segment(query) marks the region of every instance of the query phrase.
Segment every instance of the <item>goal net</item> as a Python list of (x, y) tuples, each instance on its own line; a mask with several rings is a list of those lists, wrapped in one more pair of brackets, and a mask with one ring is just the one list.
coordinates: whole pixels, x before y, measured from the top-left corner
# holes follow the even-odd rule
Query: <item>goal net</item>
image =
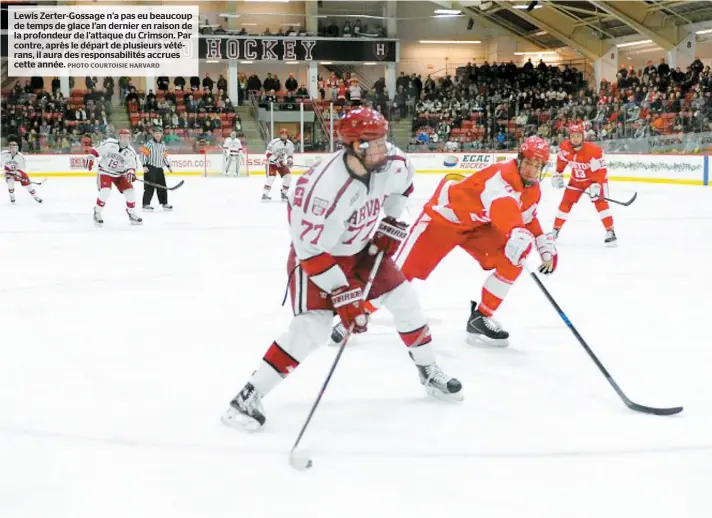
[(203, 175), (206, 177), (247, 177), (250, 173), (250, 164), (249, 166), (250, 155), (249, 151), (244, 144), (240, 153), (222, 152), (219, 149), (204, 153), (203, 166)]

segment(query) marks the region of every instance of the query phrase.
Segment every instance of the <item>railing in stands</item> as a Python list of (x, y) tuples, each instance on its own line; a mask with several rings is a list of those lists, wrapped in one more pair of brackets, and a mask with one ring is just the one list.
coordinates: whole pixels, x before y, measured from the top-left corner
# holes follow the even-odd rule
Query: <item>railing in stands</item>
[(333, 136), (330, 129), (330, 121), (325, 118), (323, 113), (326, 108), (319, 104), (317, 101), (313, 100), (314, 111), (319, 122), (319, 127), (323, 133), (327, 148), (329, 150), (333, 149)]
[(267, 146), (271, 139), (271, 134), (270, 129), (265, 122), (260, 119), (259, 112), (259, 108), (258, 101), (257, 97), (254, 92), (250, 92), (249, 96), (250, 112), (258, 127), (262, 138), (264, 142), (265, 146)]

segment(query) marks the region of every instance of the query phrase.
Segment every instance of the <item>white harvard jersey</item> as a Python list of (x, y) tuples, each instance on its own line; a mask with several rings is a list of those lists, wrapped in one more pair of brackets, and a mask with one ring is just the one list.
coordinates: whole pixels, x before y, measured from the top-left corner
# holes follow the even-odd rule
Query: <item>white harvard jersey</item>
[(242, 149), (242, 145), (241, 141), (238, 137), (234, 138), (228, 137), (224, 140), (223, 147), (223, 151), (228, 154), (233, 155), (239, 155)]
[(1, 160), (2, 166), (4, 172), (12, 174), (20, 172), (26, 172), (26, 161), (24, 155), (18, 151), (15, 155), (11, 155), (9, 151), (2, 151)]
[[(298, 259), (304, 261), (326, 253), (335, 257), (353, 256), (362, 251), (369, 243), (372, 234), (380, 218), (381, 208), (387, 216), (399, 218), (406, 205), (407, 197), (412, 191), (414, 171), (411, 163), (397, 147), (389, 147), (389, 153), (394, 159), (378, 172), (374, 172), (363, 179), (351, 174), (345, 166), (345, 151), (340, 151), (327, 156), (314, 168), (297, 179), (295, 187), (289, 194), (289, 214), (291, 239)], [(336, 266), (309, 278), (324, 291), (330, 292), (337, 287), (347, 285), (345, 274), (340, 267)]]
[(124, 148), (120, 148), (118, 140), (112, 138), (108, 138), (97, 148), (92, 149), (90, 158), (98, 157), (98, 169), (99, 173), (117, 177), (131, 170), (135, 171), (140, 165), (140, 161), (137, 153), (130, 145)]
[(283, 141), (279, 138), (274, 138), (268, 144), (266, 152), (266, 158), (271, 163), (285, 163), (288, 157), (293, 157), (294, 151), (294, 144), (289, 140)]

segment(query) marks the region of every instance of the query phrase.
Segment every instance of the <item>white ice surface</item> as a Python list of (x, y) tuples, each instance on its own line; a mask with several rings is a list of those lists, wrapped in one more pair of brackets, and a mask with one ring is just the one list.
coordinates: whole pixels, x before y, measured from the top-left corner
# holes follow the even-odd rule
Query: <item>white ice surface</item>
[[(346, 352), (304, 441), (315, 463), (311, 471), (299, 473), (288, 467), (288, 452), (337, 350), (324, 346), (265, 400), (268, 425), (257, 434), (242, 434), (221, 425), (218, 418), (257, 364), (266, 347), (289, 323), (291, 311), (280, 306), (286, 281), (287, 234), (284, 204), (259, 202), (262, 179), (191, 179), (170, 197), (176, 212), (144, 214), (144, 227), (129, 226), (122, 197), (114, 191), (105, 212), (105, 228), (95, 228), (90, 217), (96, 188), (93, 179), (50, 179), (41, 189), (46, 202), (39, 206), (20, 188), (13, 207), (0, 187), (0, 518), (272, 517), (634, 517), (712, 517), (712, 345), (709, 340), (711, 312), (712, 188), (614, 183), (611, 194), (625, 199), (636, 189), (640, 198), (629, 208), (613, 207), (620, 247), (603, 248), (604, 231), (590, 202), (578, 205), (561, 233), (559, 270), (544, 281), (578, 329), (631, 398), (646, 405), (686, 407), (679, 417), (646, 416), (627, 410), (530, 279), (523, 274), (496, 316), (513, 335), (510, 349), (478, 349), (464, 343), (464, 328), (471, 298), (479, 298), (484, 275), (465, 253), (457, 252), (444, 261), (428, 282), (415, 285), (431, 323), (440, 364), (463, 381), (466, 400), (460, 405), (428, 400), (387, 314), (377, 314), (367, 335), (358, 336)], [(440, 177), (419, 176), (409, 210), (413, 219)], [(549, 229), (561, 193), (546, 186), (540, 215)]]

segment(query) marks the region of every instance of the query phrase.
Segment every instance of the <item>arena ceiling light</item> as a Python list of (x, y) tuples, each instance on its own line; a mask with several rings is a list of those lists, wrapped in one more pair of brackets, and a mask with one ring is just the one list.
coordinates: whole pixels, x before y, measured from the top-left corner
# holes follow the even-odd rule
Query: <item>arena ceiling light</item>
[(652, 43), (652, 40), (641, 40), (637, 41), (622, 43), (616, 45), (617, 48), (622, 48), (640, 45), (648, 44)]
[(483, 43), (479, 40), (470, 40), (466, 41), (454, 40), (419, 40), (419, 43), (424, 44), (461, 44), (465, 45), (474, 44), (478, 44)]
[(221, 13), (217, 16), (224, 18), (238, 18), (242, 15), (239, 14), (229, 13)]
[(435, 9), (434, 12), (435, 15), (454, 16), (463, 14), (461, 10), (451, 9)]
[(516, 56), (537, 55), (556, 54), (556, 51), (527, 51), (525, 52), (514, 52), (515, 57)]
[(377, 65), (377, 63), (375, 62), (364, 62), (363, 64), (368, 66)]
[(712, 29), (703, 29), (705, 30), (696, 31), (695, 34), (698, 35), (703, 35), (712, 33)]
[(541, 4), (537, 4), (533, 6), (530, 4), (527, 5), (519, 4), (517, 5), (511, 6), (515, 9), (524, 10), (532, 11), (531, 10), (535, 9), (539, 9), (543, 7)]

